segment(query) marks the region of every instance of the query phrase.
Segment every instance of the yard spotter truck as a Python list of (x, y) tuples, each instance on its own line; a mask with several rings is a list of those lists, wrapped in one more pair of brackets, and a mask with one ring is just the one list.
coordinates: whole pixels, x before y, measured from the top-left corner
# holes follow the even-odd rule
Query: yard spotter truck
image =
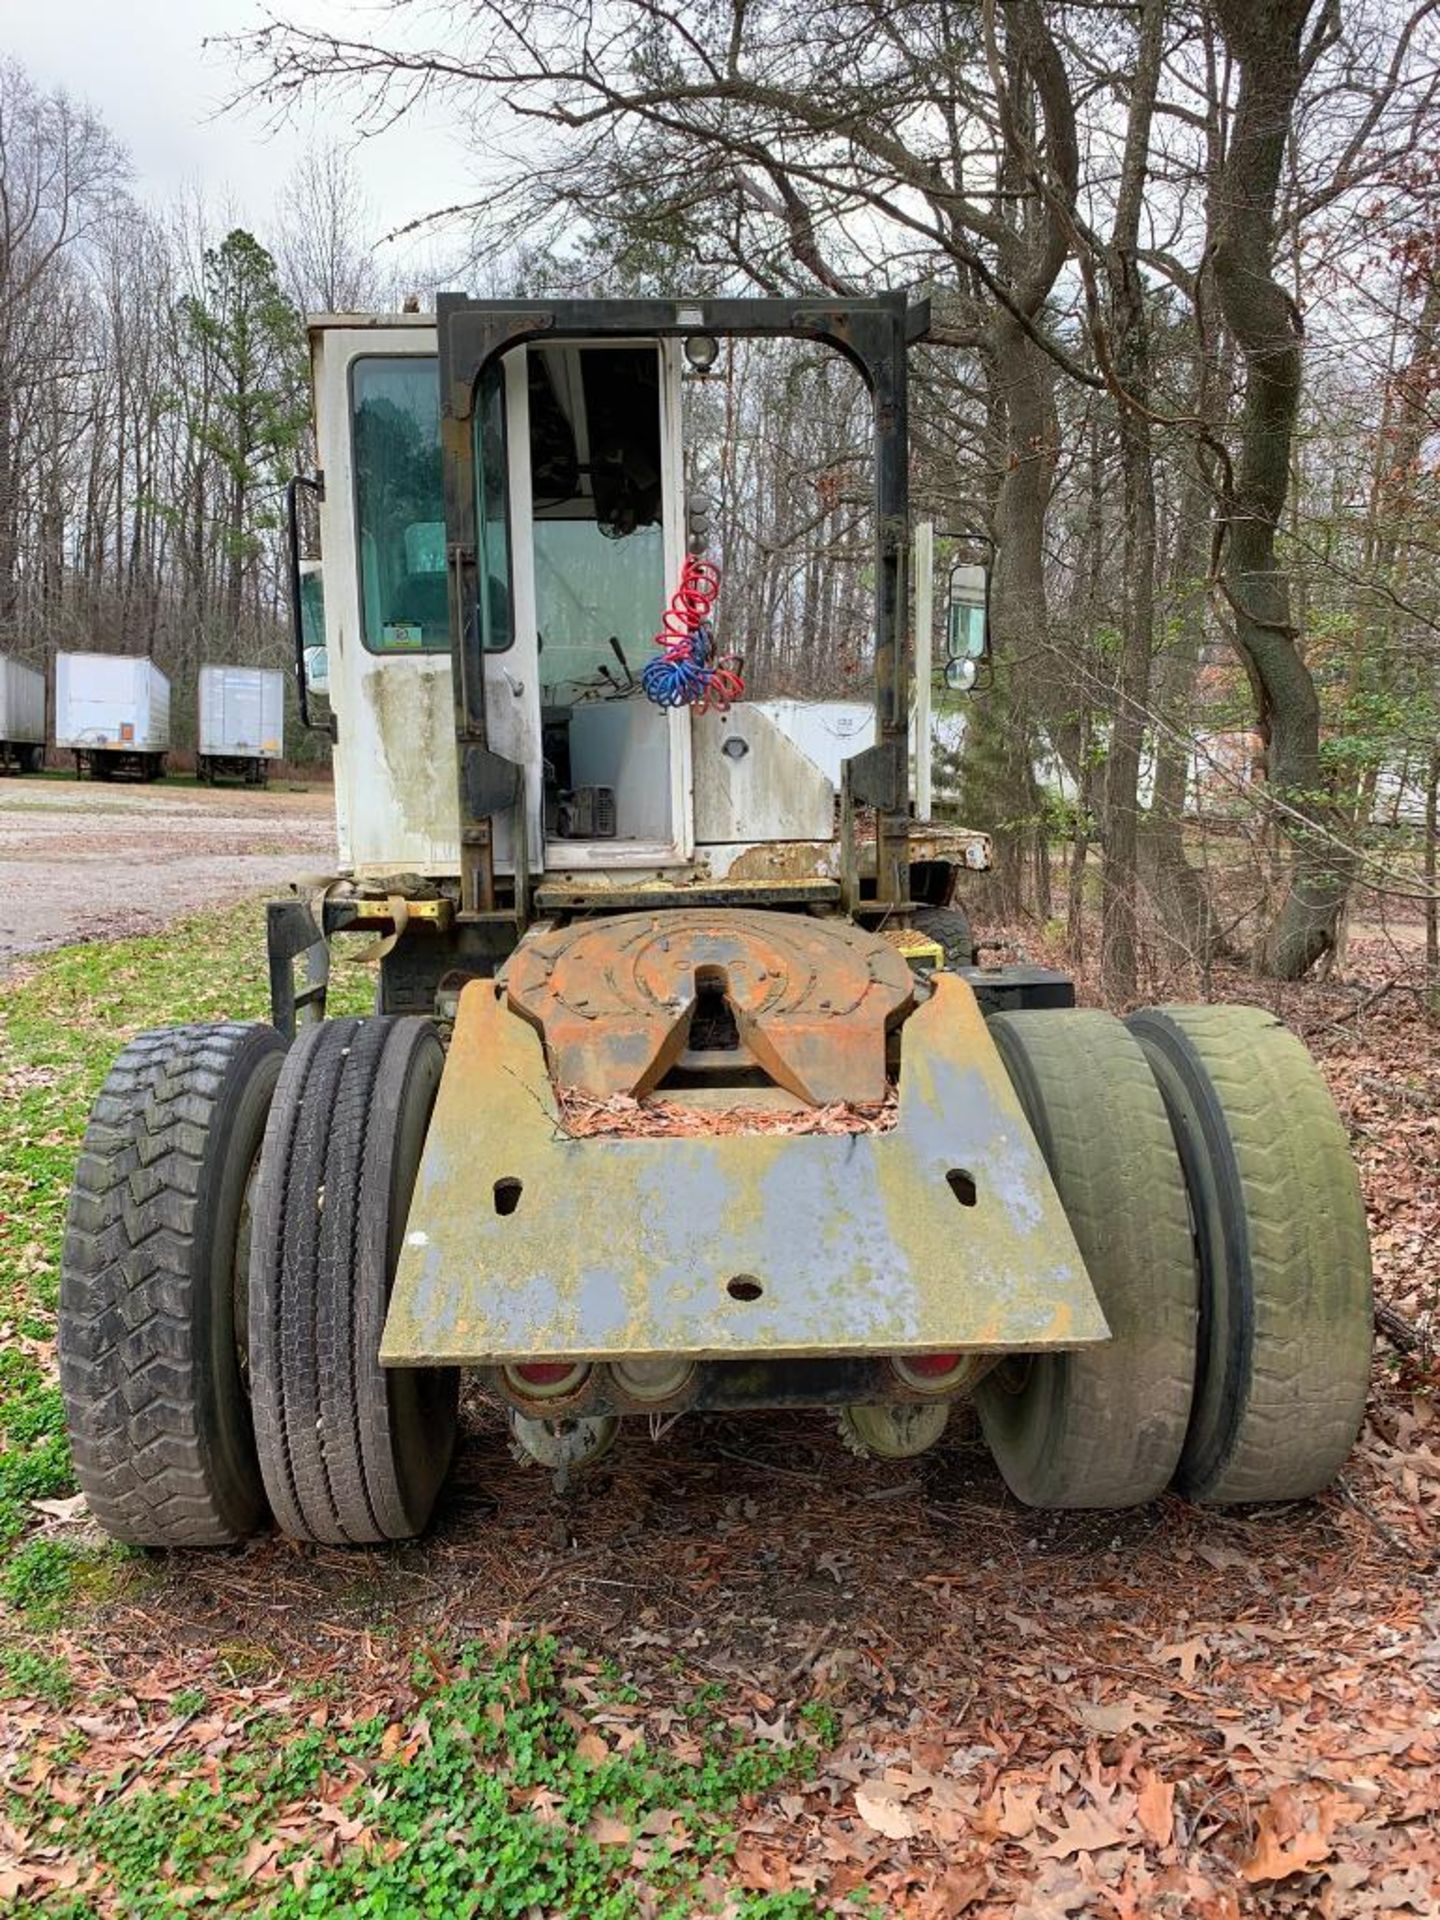
[[(1037, 1507), (1122, 1508), (1175, 1488), (1201, 1502), (1291, 1501), (1326, 1486), (1353, 1445), (1366, 1394), (1372, 1312), (1366, 1220), (1343, 1129), (1303, 1046), (1255, 1007), (1165, 1006), (1121, 1018), (1075, 1006), (1069, 982), (1035, 968), (970, 966), (952, 899), (957, 872), (984, 842), (933, 835), (910, 817), (906, 358), (929, 315), (897, 294), (860, 300), (439, 301), (435, 316), (326, 316), (310, 327), (320, 473), (291, 490), (297, 669), (305, 725), (323, 677), (334, 726), (341, 876), (268, 908), (272, 1021), (147, 1032), (125, 1047), (96, 1101), (78, 1166), (63, 1259), (58, 1350), (77, 1472), (97, 1520), (120, 1539), (159, 1546), (231, 1542), (273, 1519), (297, 1539), (355, 1544), (415, 1536), (430, 1518), (455, 1445), (460, 1369), (476, 1370), (523, 1453), (564, 1471), (599, 1456), (627, 1415), (661, 1426), (687, 1410), (832, 1407), (852, 1447), (894, 1458), (934, 1445), (956, 1400), (969, 1395), (1008, 1487)], [(724, 337), (794, 337), (845, 355), (874, 401), (874, 738), (832, 782), (742, 695), (743, 662), (719, 656), (704, 516), (687, 505), (682, 418)], [(365, 933), (380, 958), (373, 1017), (324, 1017), (332, 941)], [(687, 1123), (662, 1138), (578, 1134), (570, 1116), (656, 1095)], [(318, 497), (325, 654), (304, 644), (299, 498)]]

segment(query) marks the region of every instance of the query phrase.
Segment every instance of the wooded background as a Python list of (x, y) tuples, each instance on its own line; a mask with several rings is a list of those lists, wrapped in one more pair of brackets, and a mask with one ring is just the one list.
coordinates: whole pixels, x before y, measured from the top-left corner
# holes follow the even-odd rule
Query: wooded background
[[(1281, 978), (1334, 964), (1354, 909), (1412, 926), (1440, 995), (1435, 822), (1440, 766), (1440, 503), (1436, 490), (1440, 212), (1440, 0), (1263, 0), (800, 4), (390, 0), (366, 40), (271, 24), (238, 43), (244, 107), (282, 115), (320, 90), (365, 130), (419, 105), (472, 129), (489, 173), (483, 201), (456, 210), (437, 185), (456, 281), (473, 291), (854, 293), (905, 286), (932, 299), (936, 328), (914, 357), (912, 501), (950, 543), (994, 539), (994, 676), (969, 701), (955, 780), (964, 818), (995, 833), (999, 857), (985, 906), (1003, 920), (1062, 918), (1077, 955), (1097, 941), (1106, 990), (1118, 1000), (1239, 953)], [(386, 304), (400, 292), (337, 153), (311, 160), (265, 234), (229, 233), (202, 208), (146, 209), (127, 191), (123, 156), (93, 116), (10, 68), (0, 78), (0, 647), (32, 660), (63, 644), (149, 650), (183, 681), (205, 657), (282, 659), (275, 532), (280, 483), (304, 450), (303, 308)], [(805, 352), (729, 354), (694, 402), (720, 501), (727, 629), (762, 691), (864, 692), (869, 542), (865, 411), (847, 375)]]

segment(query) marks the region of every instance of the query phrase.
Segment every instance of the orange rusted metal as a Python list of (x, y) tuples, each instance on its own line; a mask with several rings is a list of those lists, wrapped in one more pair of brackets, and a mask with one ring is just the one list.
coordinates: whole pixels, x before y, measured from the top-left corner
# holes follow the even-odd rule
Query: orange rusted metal
[(585, 922), (526, 938), (512, 957), (505, 972), (510, 1007), (540, 1029), (554, 1081), (603, 1099), (617, 1093), (638, 1096), (654, 1088), (685, 1051), (701, 993), (719, 994), (733, 1015), (741, 1052), (780, 1086), (813, 1105), (880, 1102), (886, 1095), (886, 1034), (913, 1004), (914, 978), (904, 958), (888, 942), (841, 919), (810, 919), (783, 913), (718, 909), (656, 912)]

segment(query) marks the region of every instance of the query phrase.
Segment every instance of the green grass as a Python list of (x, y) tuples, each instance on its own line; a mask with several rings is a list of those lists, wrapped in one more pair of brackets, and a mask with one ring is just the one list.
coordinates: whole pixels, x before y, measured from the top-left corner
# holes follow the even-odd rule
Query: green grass
[[(0, 982), (0, 1556), (13, 1548), (34, 1516), (28, 1503), (74, 1492), (54, 1360), (55, 1315), (61, 1244), (74, 1164), (91, 1102), (124, 1042), (149, 1026), (267, 1017), (263, 907), (253, 903), (179, 924), (162, 935), (62, 949), (22, 968), (17, 981)], [(345, 1011), (369, 1008), (372, 989), (369, 970), (337, 963), (333, 1008)]]
[[(10, 1797), (4, 1811), (35, 1848), (56, 1845), (88, 1881), (84, 1901), (48, 1894), (43, 1911), (54, 1920), (76, 1920), (99, 1909), (137, 1916), (265, 1911), (281, 1920), (310, 1916), (547, 1916), (549, 1920), (673, 1920), (721, 1912), (742, 1920), (806, 1920), (822, 1911), (809, 1894), (744, 1893), (729, 1871), (739, 1814), (754, 1797), (809, 1776), (821, 1748), (809, 1739), (790, 1747), (759, 1744), (717, 1721), (697, 1759), (635, 1741), (623, 1751), (579, 1713), (569, 1676), (578, 1662), (548, 1637), (526, 1637), (497, 1653), (475, 1645), (415, 1661), (416, 1698), (397, 1718), (255, 1717), (216, 1765), (197, 1749), (173, 1748), (162, 1777), (132, 1766), (108, 1780), (94, 1777), (84, 1754), (46, 1753), (43, 1787)], [(22, 1900), (17, 1914), (39, 1914)]]
[(0, 1648), (0, 1697), (28, 1699), (63, 1709), (70, 1704), (74, 1691), (70, 1670), (64, 1661), (23, 1646)]
[[(62, 1237), (73, 1166), (92, 1100), (117, 1053), (136, 1032), (158, 1025), (266, 1016), (263, 911), (254, 904), (176, 926), (164, 935), (60, 950), (0, 985), (0, 1696), (52, 1712), (51, 1730), (28, 1741), (0, 1776), (0, 1816), (23, 1836), (25, 1855), (74, 1864), (76, 1884), (24, 1890), (5, 1911), (27, 1916), (272, 1914), (278, 1916), (553, 1916), (555, 1920), (677, 1920), (722, 1913), (737, 1920), (810, 1920), (825, 1910), (807, 1893), (745, 1892), (730, 1863), (739, 1817), (753, 1798), (802, 1779), (839, 1732), (833, 1714), (806, 1716), (794, 1747), (755, 1741), (727, 1688), (671, 1677), (685, 1744), (675, 1751), (597, 1739), (568, 1677), (583, 1667), (589, 1695), (633, 1725), (644, 1712), (640, 1686), (613, 1658), (593, 1662), (544, 1638), (428, 1655), (416, 1664), (413, 1704), (361, 1721), (335, 1675), (296, 1676), (292, 1706), (251, 1718), (216, 1754), (186, 1735), (215, 1690), (271, 1680), (274, 1661), (244, 1646), (211, 1648), (204, 1670), (157, 1709), (153, 1744), (96, 1745), (67, 1716), (83, 1695), (54, 1638), (63, 1627), (77, 1662), (116, 1589), (146, 1578), (147, 1557), (113, 1546), (78, 1545), (42, 1526), (31, 1504), (73, 1492), (55, 1364), (55, 1316)], [(367, 1010), (373, 975), (338, 963), (331, 1010)]]

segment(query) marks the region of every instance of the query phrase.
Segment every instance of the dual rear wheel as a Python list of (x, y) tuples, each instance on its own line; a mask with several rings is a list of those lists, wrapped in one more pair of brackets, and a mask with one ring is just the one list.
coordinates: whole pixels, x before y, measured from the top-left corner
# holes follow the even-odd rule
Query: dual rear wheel
[(222, 1544), (252, 1533), (270, 1509), (286, 1532), (306, 1540), (364, 1543), (409, 1537), (425, 1527), (449, 1462), (457, 1426), (458, 1378), (453, 1372), (380, 1369), (377, 1346), (443, 1054), (432, 1024), (420, 1019), (331, 1020), (306, 1029), (289, 1051), (270, 1027), (233, 1025), (171, 1029), (139, 1036), (122, 1052), (96, 1100), (77, 1169), (62, 1267), (59, 1325), (60, 1371), (77, 1474), (94, 1516), (116, 1538), (146, 1546)]
[(1000, 1470), (1017, 1498), (1040, 1507), (1115, 1508), (1139, 1504), (1172, 1485), (1193, 1499), (1216, 1503), (1281, 1501), (1316, 1493), (1338, 1473), (1359, 1431), (1368, 1386), (1372, 1315), (1370, 1259), (1362, 1196), (1345, 1133), (1317, 1067), (1301, 1043), (1263, 1009), (1214, 1006), (1147, 1009), (1123, 1023), (1102, 1012), (1076, 1010), (999, 1015), (989, 1025), (1039, 1142), (1113, 1335), (1104, 1347), (1003, 1362), (976, 1390), (981, 1422)]
[[(77, 1474), (97, 1520), (118, 1539), (151, 1546), (220, 1544), (253, 1532), (269, 1508), (287, 1533), (316, 1542), (363, 1543), (410, 1537), (425, 1527), (448, 1467), (457, 1428), (458, 1376), (453, 1370), (381, 1370), (379, 1337), (443, 1058), (433, 1025), (421, 1018), (334, 1019), (306, 1029), (288, 1051), (271, 1028), (233, 1024), (144, 1033), (124, 1050), (96, 1099), (77, 1170), (62, 1267), (58, 1353)], [(1296, 1038), (1258, 1008), (1149, 1009), (1122, 1023), (1101, 1012), (1067, 1009), (996, 1016), (989, 1026), (1043, 1152), (1113, 1334), (1103, 1347), (1006, 1359), (978, 1387), (978, 1412), (1001, 1472), (1018, 1498), (1044, 1508), (1116, 1508), (1148, 1501), (1170, 1485), (1201, 1501), (1291, 1500), (1321, 1489), (1342, 1466), (1362, 1418), (1370, 1359), (1370, 1267), (1363, 1206), (1343, 1130), (1316, 1067)]]

